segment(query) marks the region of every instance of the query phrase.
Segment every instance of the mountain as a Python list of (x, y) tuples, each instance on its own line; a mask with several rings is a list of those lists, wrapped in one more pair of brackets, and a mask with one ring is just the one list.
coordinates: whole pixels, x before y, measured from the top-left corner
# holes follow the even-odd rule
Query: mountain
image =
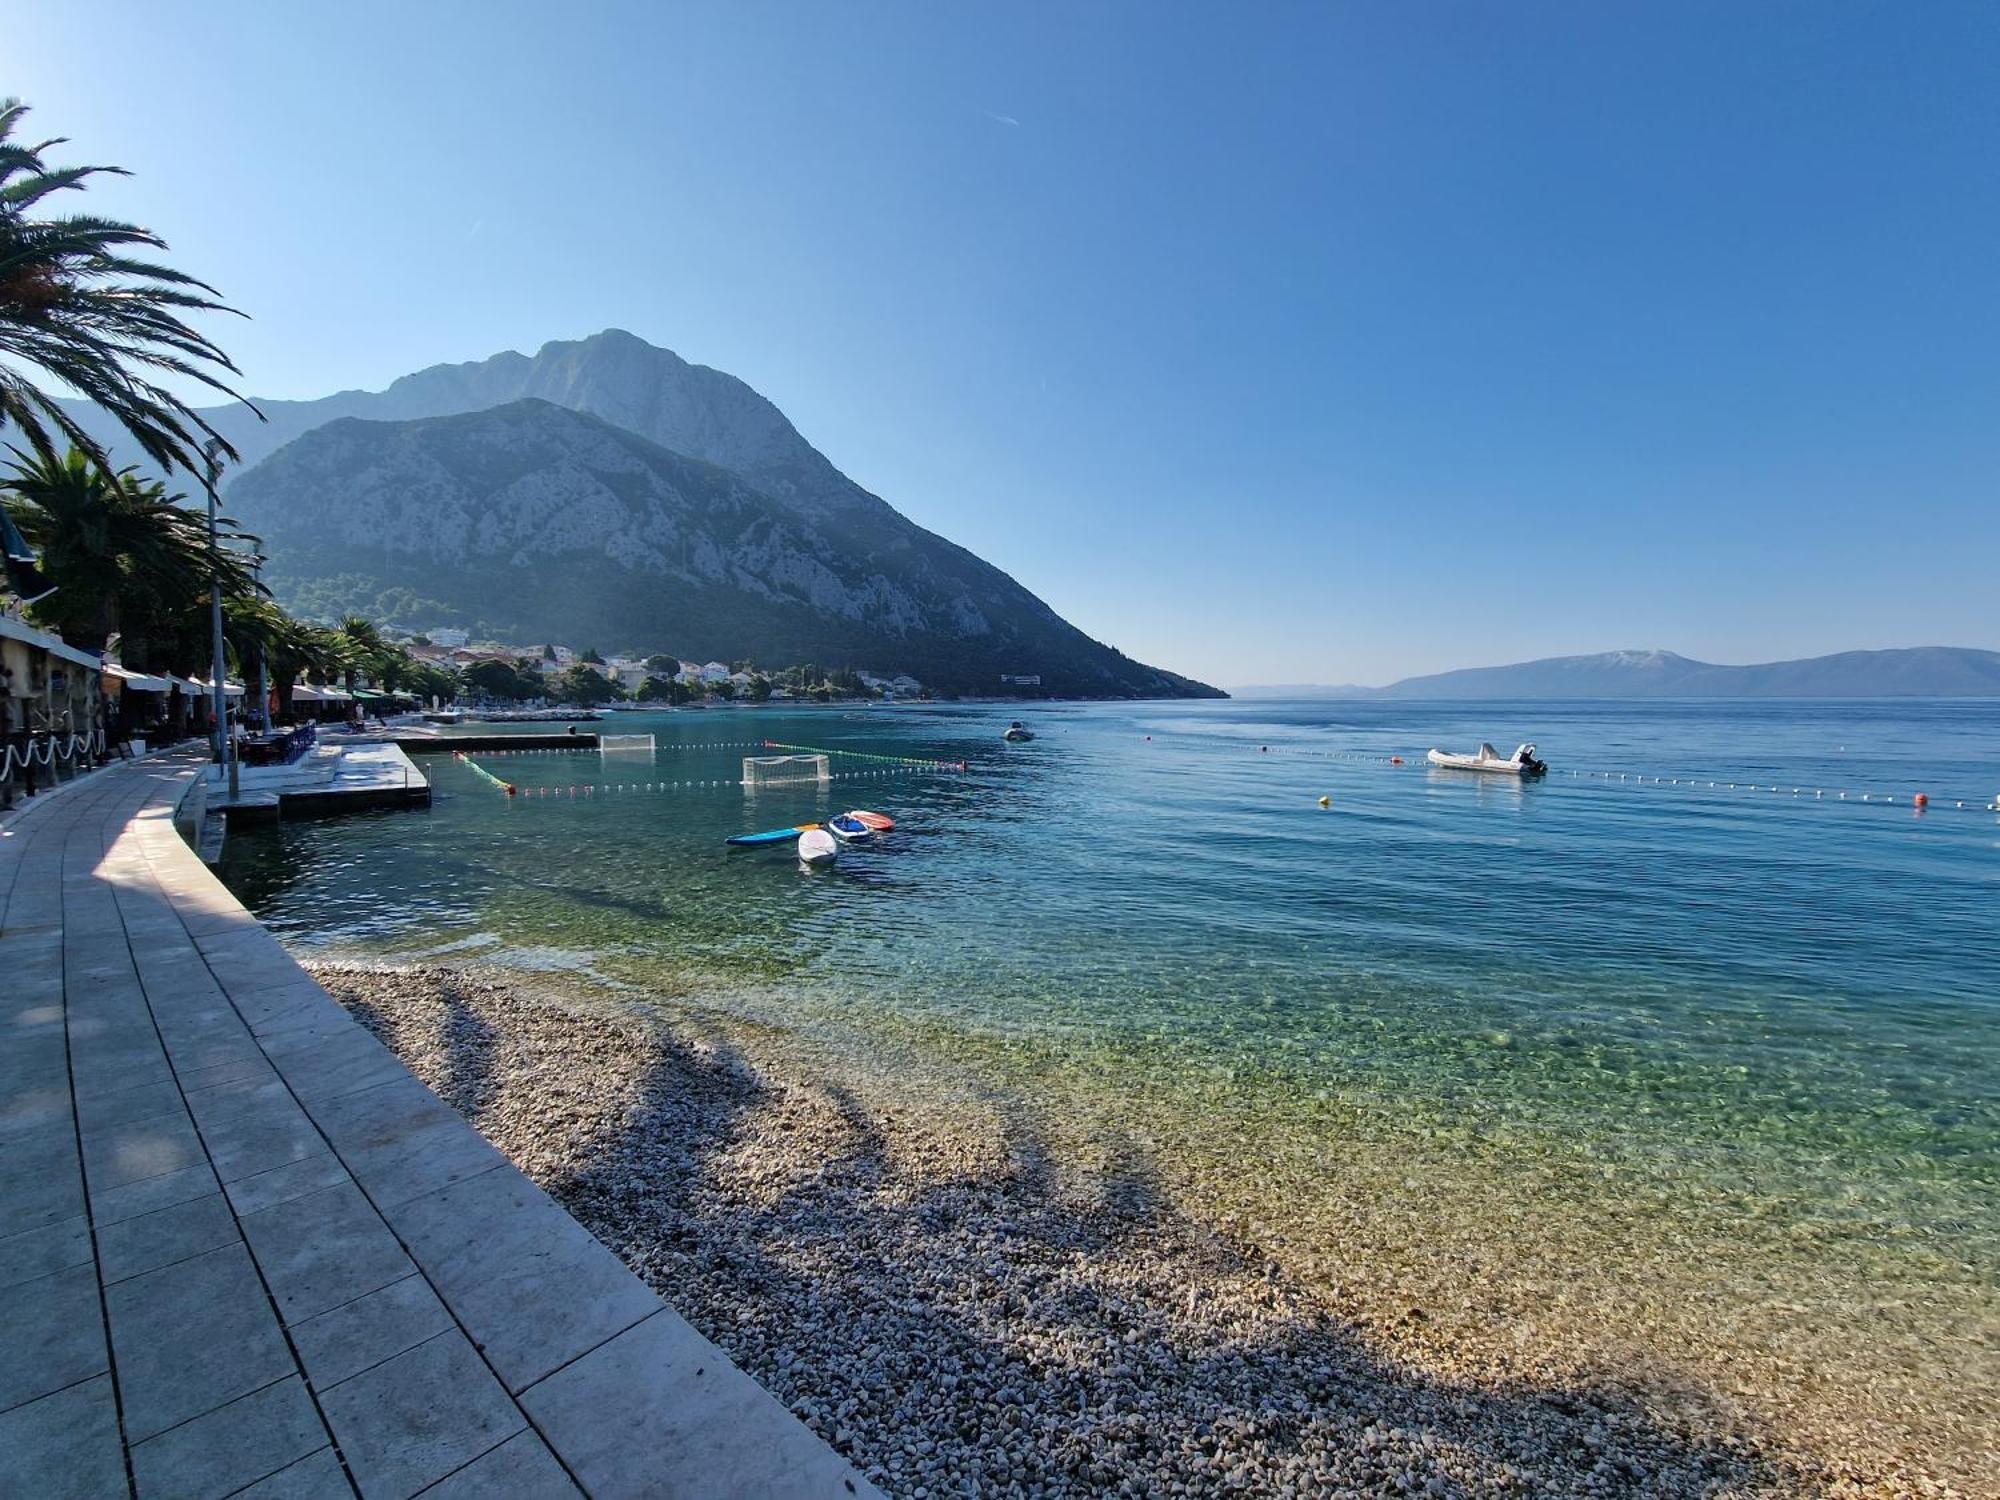
[[(202, 415), (239, 450), (241, 461), (223, 487), (227, 490), (249, 469), (299, 436), (339, 418), (398, 421), (474, 412), (533, 397), (594, 416), (678, 453), (732, 470), (772, 497), (812, 515), (896, 516), (892, 508), (841, 473), (796, 430), (776, 406), (735, 376), (693, 363), (617, 328), (581, 340), (547, 342), (533, 357), (509, 350), (478, 362), (438, 365), (398, 378), (381, 392), (347, 391), (308, 401), (255, 400), (264, 420), (240, 403), (200, 409)], [(124, 464), (143, 458), (118, 425), (89, 402), (62, 403)]]
[(1926, 647), (1852, 652), (1798, 660), (1739, 666), (1706, 663), (1663, 651), (1622, 651), (1545, 659), (1504, 666), (1465, 669), (1404, 679), (1380, 689), (1236, 689), (1241, 696), (1358, 696), (1414, 699), (1715, 698), (1871, 698), (2000, 696), (2000, 652), (1972, 648)]
[[(311, 428), (238, 477), (230, 489), (230, 512), (266, 543), (266, 579), (282, 602), (321, 616), (355, 609), (404, 626), (464, 625), (478, 637), (677, 652), (681, 655), (905, 671), (943, 691), (1000, 693), (1002, 674), (1039, 674), (1043, 693), (1067, 696), (1218, 696), (1215, 689), (1133, 661), (1085, 636), (1007, 575), (910, 521), (839, 474), (747, 386), (668, 357), (642, 360), (642, 373), (669, 378), (628, 382), (620, 414), (741, 466), (682, 452), (593, 413), (530, 396), (456, 415), (389, 421), (342, 417)], [(600, 365), (564, 388), (607, 406), (616, 382)], [(449, 381), (453, 401), (483, 399), (496, 385), (482, 376)]]

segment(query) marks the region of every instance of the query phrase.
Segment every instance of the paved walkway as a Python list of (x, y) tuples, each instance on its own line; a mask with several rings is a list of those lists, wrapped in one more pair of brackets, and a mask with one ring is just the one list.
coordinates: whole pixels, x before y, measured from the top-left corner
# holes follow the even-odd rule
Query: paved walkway
[(111, 768), (33, 805), (0, 833), (0, 1496), (643, 1496), (871, 1496), (867, 1482), (693, 1330), (327, 997), (193, 855), (171, 823), (196, 764), (162, 759)]

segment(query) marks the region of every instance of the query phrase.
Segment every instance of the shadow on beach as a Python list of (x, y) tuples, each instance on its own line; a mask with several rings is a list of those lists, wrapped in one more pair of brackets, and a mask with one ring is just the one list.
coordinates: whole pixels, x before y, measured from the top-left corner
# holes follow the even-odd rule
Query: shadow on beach
[(551, 1193), (752, 1374), (894, 1495), (1276, 1494), (1791, 1495), (1825, 1492), (1825, 1478), (1769, 1454), (1697, 1394), (1605, 1380), (1582, 1386), (1482, 1386), (1439, 1379), (1390, 1355), (1379, 1333), (1331, 1314), (1275, 1267), (1174, 1208), (1146, 1151), (1130, 1138), (1108, 1139), (1087, 1188), (1059, 1168), (1022, 1108), (989, 1098), (1000, 1128), (976, 1161), (923, 1151), (838, 1083), (771, 1083), (720, 1037), (692, 1046), (667, 1035), (624, 1033), (597, 1064), (606, 1078), (633, 1067), (622, 1108), (568, 1141), (569, 1168), (537, 1174)]

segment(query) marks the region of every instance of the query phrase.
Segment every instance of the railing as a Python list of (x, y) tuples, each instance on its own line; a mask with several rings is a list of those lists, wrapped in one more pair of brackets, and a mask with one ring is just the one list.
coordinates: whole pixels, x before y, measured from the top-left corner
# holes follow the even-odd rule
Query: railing
[(71, 780), (89, 767), (89, 760), (103, 753), (108, 743), (102, 728), (80, 733), (56, 731), (23, 731), (8, 735), (0, 748), (0, 805), (11, 806), (16, 779), (25, 782), (25, 795), (33, 796), (38, 789), (36, 767), (46, 768), (46, 782), (52, 786), (60, 780), (58, 766), (66, 769)]

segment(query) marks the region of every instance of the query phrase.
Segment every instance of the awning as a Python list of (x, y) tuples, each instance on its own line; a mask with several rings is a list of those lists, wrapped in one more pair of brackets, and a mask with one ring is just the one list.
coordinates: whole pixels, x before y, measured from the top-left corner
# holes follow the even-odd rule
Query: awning
[[(191, 680), (189, 685), (192, 691), (205, 696), (212, 696), (213, 690), (212, 684), (205, 680), (197, 678)], [(225, 680), (222, 687), (225, 698), (242, 696), (245, 690), (241, 684)]]
[(130, 689), (151, 692), (169, 692), (174, 685), (174, 680), (166, 676), (146, 674), (129, 669), (117, 663), (107, 662), (103, 664), (104, 672), (119, 679)]
[(303, 683), (296, 683), (292, 691), (292, 699), (296, 702), (325, 702), (348, 701), (349, 695), (342, 689), (335, 687), (318, 687)]
[(53, 634), (36, 629), (14, 616), (0, 614), (0, 637), (15, 639), (67, 661), (95, 669), (101, 665), (101, 657), (69, 645)]

